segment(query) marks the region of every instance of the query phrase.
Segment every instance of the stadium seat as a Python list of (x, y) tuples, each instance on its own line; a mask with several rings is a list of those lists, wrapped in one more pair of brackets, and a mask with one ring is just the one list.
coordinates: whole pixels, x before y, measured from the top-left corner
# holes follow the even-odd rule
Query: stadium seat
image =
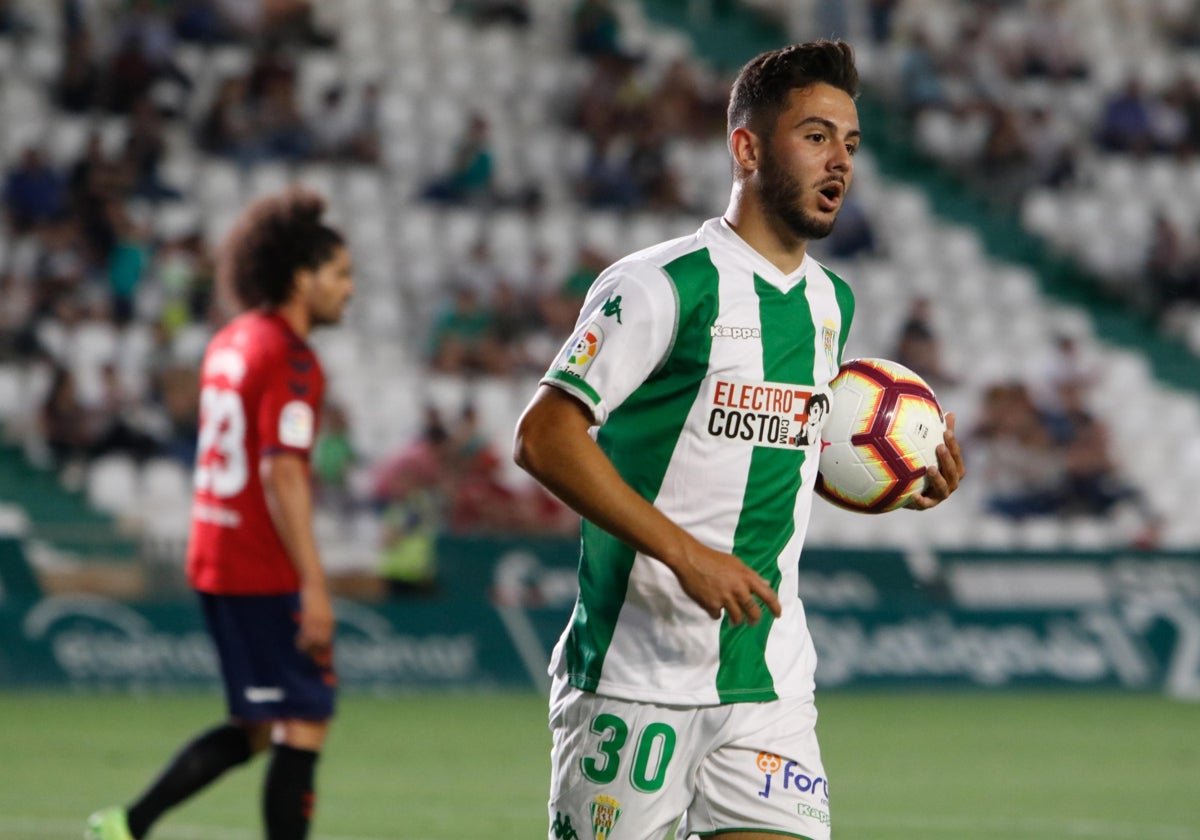
[(119, 454), (112, 454), (96, 458), (88, 467), (85, 486), (86, 496), (90, 505), (98, 510), (120, 516), (131, 515), (139, 510), (142, 502), (138, 478), (138, 467), (130, 456)]

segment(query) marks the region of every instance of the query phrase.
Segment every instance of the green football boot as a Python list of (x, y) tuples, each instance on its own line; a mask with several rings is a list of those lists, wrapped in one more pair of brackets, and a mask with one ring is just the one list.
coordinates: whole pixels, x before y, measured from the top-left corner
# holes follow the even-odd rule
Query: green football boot
[(89, 817), (84, 835), (84, 840), (135, 840), (128, 829), (125, 809), (118, 807), (111, 807), (96, 812)]

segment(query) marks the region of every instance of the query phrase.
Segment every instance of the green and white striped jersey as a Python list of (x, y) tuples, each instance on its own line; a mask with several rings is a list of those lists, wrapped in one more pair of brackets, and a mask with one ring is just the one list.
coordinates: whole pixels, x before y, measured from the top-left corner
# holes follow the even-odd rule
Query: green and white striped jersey
[(573, 335), (542, 381), (574, 395), (590, 409), (597, 425), (596, 440), (627, 483), (688, 532), (711, 548), (734, 553), (773, 585), (784, 608), (778, 621), (768, 611), (758, 625), (733, 627), (712, 619), (685, 594), (671, 571), (588, 522), (583, 522), (578, 597), (573, 616), (555, 649), (550, 671), (566, 674), (575, 687), (620, 698), (665, 704), (698, 705), (765, 700), (811, 693), (816, 658), (798, 593), (798, 563), (810, 512), (820, 449), (819, 422), (828, 406), (828, 384), (837, 371), (855, 305), (849, 285), (809, 257), (793, 274), (786, 276), (742, 240), (722, 219), (711, 219), (694, 234), (634, 253), (611, 266), (592, 284)]

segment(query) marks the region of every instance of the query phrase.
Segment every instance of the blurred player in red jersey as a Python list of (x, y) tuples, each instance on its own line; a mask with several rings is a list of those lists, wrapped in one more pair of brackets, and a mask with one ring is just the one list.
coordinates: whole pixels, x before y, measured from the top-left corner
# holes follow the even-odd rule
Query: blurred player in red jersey
[(246, 310), (215, 335), (205, 354), (201, 375), (200, 420), (192, 526), (187, 558), (188, 577), (200, 600), (219, 658), (230, 719), (188, 742), (144, 793), (127, 808), (107, 808), (91, 816), (86, 837), (90, 840), (140, 840), (163, 813), (198, 792), (225, 772), (271, 746), (272, 753), (262, 795), (267, 840), (299, 840), (307, 835), (314, 801), (315, 765), (334, 711), (335, 678), (332, 659), (334, 616), (311, 524), (313, 505), (309, 462), (324, 386), (322, 369), (306, 338), (313, 327), (338, 322), (353, 291), (350, 259), (342, 234), (321, 220), (325, 204), (318, 195), (297, 190), (259, 200), (244, 212), (223, 247), (217, 279)]

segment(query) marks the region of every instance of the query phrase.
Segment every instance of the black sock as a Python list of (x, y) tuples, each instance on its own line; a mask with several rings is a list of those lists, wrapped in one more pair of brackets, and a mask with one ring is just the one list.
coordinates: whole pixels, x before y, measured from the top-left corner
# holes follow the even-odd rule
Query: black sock
[(263, 808), (267, 840), (305, 840), (315, 805), (314, 779), (316, 762), (319, 754), (314, 751), (294, 748), (283, 744), (275, 744), (264, 782)]
[(128, 827), (134, 838), (141, 838), (154, 822), (165, 812), (202, 789), (230, 768), (245, 762), (253, 755), (247, 732), (238, 727), (227, 724), (212, 729), (200, 735), (182, 749), (152, 784), (127, 811)]

